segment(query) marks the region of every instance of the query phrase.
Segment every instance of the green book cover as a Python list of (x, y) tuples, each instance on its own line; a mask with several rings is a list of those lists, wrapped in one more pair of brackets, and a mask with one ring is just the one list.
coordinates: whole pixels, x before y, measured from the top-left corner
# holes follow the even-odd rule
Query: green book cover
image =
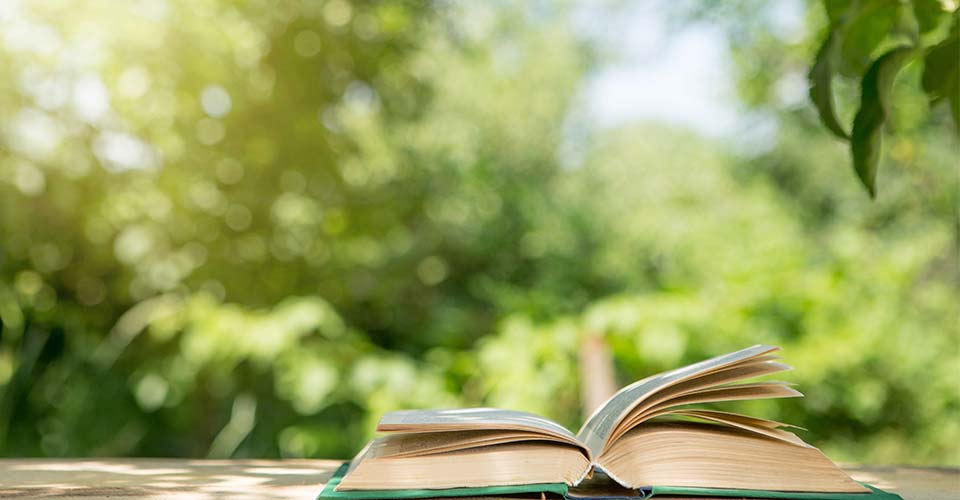
[(864, 493), (830, 493), (808, 492), (792, 492), (734, 489), (722, 489), (687, 487), (653, 486), (644, 497), (663, 496), (695, 496), (741, 498), (781, 499), (802, 500), (903, 500), (899, 495), (883, 491), (868, 484), (860, 483), (872, 491)]
[(734, 489), (723, 489), (658, 486), (637, 490), (635, 496), (580, 496), (571, 494), (567, 485), (562, 483), (549, 483), (522, 485), (437, 489), (369, 490), (336, 491), (335, 489), (347, 471), (349, 464), (345, 463), (334, 473), (318, 496), (318, 500), (379, 500), (431, 498), (448, 498), (485, 496), (494, 497), (544, 493), (573, 500), (588, 498), (599, 499), (644, 499), (659, 496), (692, 496), (734, 498), (817, 500), (902, 500), (901, 496), (864, 484), (872, 491), (865, 493), (826, 493), (792, 492)]
[(329, 499), (348, 500), (405, 499), (455, 497), (496, 496), (506, 496), (528, 494), (550, 493), (566, 497), (568, 489), (567, 484), (557, 483), (463, 488), (437, 489), (374, 490), (362, 490), (336, 491), (335, 489), (347, 471), (349, 463), (344, 463), (333, 475), (317, 498), (321, 500)]

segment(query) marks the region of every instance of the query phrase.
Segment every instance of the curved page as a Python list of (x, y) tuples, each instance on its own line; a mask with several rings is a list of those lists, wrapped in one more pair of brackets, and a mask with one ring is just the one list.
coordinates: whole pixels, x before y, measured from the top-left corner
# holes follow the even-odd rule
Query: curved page
[(629, 385), (619, 391), (602, 405), (584, 424), (577, 436), (589, 449), (594, 456), (599, 456), (617, 425), (631, 410), (642, 402), (644, 398), (657, 391), (682, 381), (759, 357), (778, 350), (778, 346), (756, 345), (741, 350), (716, 357), (677, 369), (652, 376)]
[(428, 432), (458, 430), (487, 429), (494, 428), (499, 429), (522, 430), (566, 437), (572, 442), (576, 442), (575, 436), (566, 428), (546, 418), (526, 412), (488, 408), (466, 408), (456, 409), (406, 410), (387, 412), (379, 421), (377, 430), (383, 432)]

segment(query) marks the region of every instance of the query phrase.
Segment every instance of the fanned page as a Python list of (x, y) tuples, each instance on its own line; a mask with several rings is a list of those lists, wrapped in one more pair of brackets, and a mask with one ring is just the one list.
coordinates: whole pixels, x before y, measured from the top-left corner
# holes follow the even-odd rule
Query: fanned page
[[(467, 408), (457, 409), (404, 410), (385, 413), (379, 422), (376, 431), (393, 433), (424, 433), (470, 431), (486, 431), (490, 434), (498, 434), (503, 437), (511, 436), (507, 439), (500, 439), (499, 442), (507, 442), (537, 440), (548, 440), (570, 444), (582, 450), (588, 459), (592, 459), (590, 453), (571, 431), (544, 417), (527, 412), (489, 408)], [(473, 440), (464, 440), (463, 449), (476, 446)], [(494, 437), (480, 435), (482, 441)]]
[(562, 436), (575, 440), (575, 436), (569, 430), (558, 424), (541, 416), (525, 412), (492, 408), (466, 408), (456, 409), (406, 410), (387, 412), (379, 421), (376, 431), (387, 432), (420, 432), (462, 430), (474, 430), (484, 428), (511, 429), (524, 430)]
[[(598, 457), (612, 440), (621, 423), (630, 416), (633, 410), (655, 394), (672, 386), (723, 370), (759, 358), (764, 358), (764, 362), (774, 360), (769, 354), (778, 350), (778, 346), (756, 345), (738, 351), (709, 359), (690, 365), (646, 378), (624, 387), (597, 409), (585, 423), (577, 434), (578, 440), (586, 446), (594, 457)], [(683, 404), (725, 400), (705, 398), (699, 401), (691, 401)], [(769, 397), (760, 394), (741, 399), (751, 399), (755, 397)], [(710, 385), (723, 382), (719, 381)]]

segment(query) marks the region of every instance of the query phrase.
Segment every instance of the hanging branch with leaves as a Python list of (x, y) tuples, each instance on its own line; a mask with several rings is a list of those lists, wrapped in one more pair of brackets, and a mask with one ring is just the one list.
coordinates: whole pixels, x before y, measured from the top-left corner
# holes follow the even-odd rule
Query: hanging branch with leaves
[[(888, 119), (894, 81), (902, 69), (915, 60), (923, 60), (922, 87), (933, 105), (947, 101), (955, 125), (960, 126), (960, 12), (955, 1), (949, 5), (941, 0), (823, 0), (829, 20), (829, 30), (809, 73), (810, 96), (825, 127), (836, 136), (849, 142), (854, 171), (871, 197), (875, 197), (877, 192), (876, 182), (885, 123)], [(859, 107), (849, 133), (837, 115), (832, 85), (834, 76), (860, 79), (861, 96)]]

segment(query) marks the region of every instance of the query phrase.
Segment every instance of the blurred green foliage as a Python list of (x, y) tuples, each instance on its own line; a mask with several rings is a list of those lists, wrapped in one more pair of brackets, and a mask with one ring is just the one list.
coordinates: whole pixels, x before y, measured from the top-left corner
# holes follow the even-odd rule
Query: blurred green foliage
[[(578, 91), (591, 70), (605, 62), (592, 42), (576, 34), (573, 10), (545, 3), (327, 2), (32, 2), (0, 13), (0, 448), (1, 455), (333, 456), (348, 457), (364, 443), (381, 413), (392, 409), (486, 404), (540, 412), (573, 427), (581, 422), (576, 351), (583, 335), (602, 334), (612, 348), (621, 382), (761, 341), (783, 346), (805, 400), (743, 405), (753, 412), (805, 426), (807, 438), (838, 460), (960, 464), (960, 433), (956, 141), (945, 112), (930, 109), (918, 85), (900, 87), (884, 177), (885, 195), (872, 204), (843, 176), (845, 149), (821, 131), (816, 112), (807, 102), (784, 99), (783, 87), (804, 76), (818, 39), (783, 39), (760, 15), (743, 17), (737, 9), (701, 9), (698, 17), (728, 28), (743, 105), (776, 124), (775, 139), (746, 151), (652, 123), (603, 131), (577, 119)], [(827, 24), (824, 14), (811, 4), (806, 22), (813, 33)], [(903, 79), (921, 80), (909, 67)]]

